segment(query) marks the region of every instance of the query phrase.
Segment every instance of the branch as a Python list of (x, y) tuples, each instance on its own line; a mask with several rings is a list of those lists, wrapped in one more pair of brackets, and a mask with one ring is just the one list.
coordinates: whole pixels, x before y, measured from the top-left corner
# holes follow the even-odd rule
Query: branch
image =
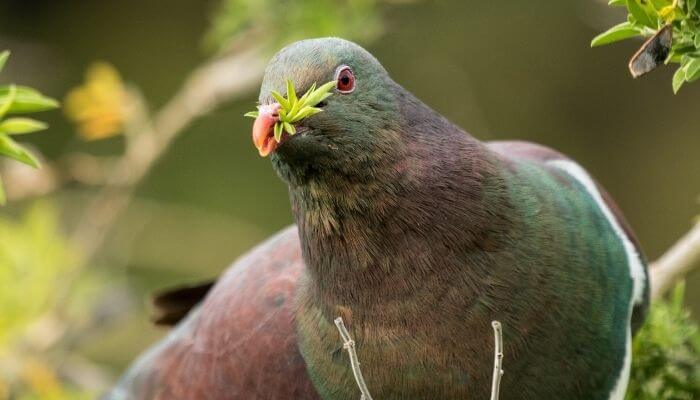
[(651, 299), (658, 299), (668, 291), (677, 281), (681, 279), (700, 264), (700, 221), (671, 248), (657, 260), (650, 265)]
[[(361, 396), (360, 400), (373, 400), (364, 380), (355, 348), (355, 344), (345, 326), (342, 318), (338, 317), (334, 321), (343, 341), (343, 348), (347, 350), (350, 358), (351, 366), (357, 385), (361, 392)], [(494, 333), (494, 366), (491, 395), (490, 400), (499, 400), (501, 379), (504, 373), (502, 367), (503, 351), (502, 327), (500, 321), (492, 321), (492, 325)]]
[(101, 189), (81, 214), (71, 238), (82, 247), (85, 255), (83, 263), (88, 263), (101, 247), (111, 227), (131, 201), (135, 188), (167, 150), (175, 138), (196, 119), (223, 103), (246, 95), (255, 88), (262, 76), (265, 64), (264, 49), (267, 42), (250, 46), (245, 43), (260, 43), (254, 31), (241, 37), (236, 46), (229, 47), (228, 54), (212, 60), (193, 71), (186, 79), (181, 88), (161, 110), (151, 119), (142, 95), (135, 88), (129, 88), (128, 96), (131, 115), (125, 123), (126, 148), (125, 153), (111, 164), (109, 170), (100, 167), (98, 175), (85, 176), (80, 170), (88, 160), (86, 156), (79, 160), (80, 166), (70, 162), (45, 168), (27, 179), (27, 173), (20, 169), (9, 175), (6, 180), (10, 197), (15, 200), (50, 193), (67, 183), (74, 181), (91, 184), (103, 184)]
[(504, 373), (502, 368), (503, 352), (503, 344), (501, 323), (498, 321), (492, 321), (492, 325), (494, 333), (494, 367), (493, 374), (491, 395), (490, 400), (499, 400), (500, 387), (501, 379)]
[(86, 255), (85, 260), (89, 261), (100, 248), (110, 228), (130, 202), (137, 183), (141, 181), (165, 152), (176, 137), (183, 130), (194, 120), (222, 103), (243, 96), (256, 86), (264, 70), (264, 59), (262, 50), (257, 46), (229, 56), (214, 60), (192, 72), (176, 95), (150, 120), (147, 114), (145, 105), (139, 93), (132, 89), (130, 97), (135, 103), (135, 116), (126, 127), (127, 141), (126, 153), (117, 162), (113, 171), (107, 179), (107, 183), (87, 207), (71, 237), (82, 246)]
[(357, 385), (361, 392), (361, 400), (372, 400), (372, 398), (365, 382), (361, 371), (358, 357), (355, 348), (355, 343), (350, 336), (345, 326), (341, 317), (339, 317), (334, 320), (343, 341), (343, 348), (347, 350), (350, 358), (351, 366)]

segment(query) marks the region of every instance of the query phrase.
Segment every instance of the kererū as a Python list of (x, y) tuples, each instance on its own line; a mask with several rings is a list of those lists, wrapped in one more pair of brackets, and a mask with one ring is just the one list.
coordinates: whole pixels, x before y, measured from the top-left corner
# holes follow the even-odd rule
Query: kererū
[[(161, 305), (175, 304), (174, 318), (162, 317), (167, 322), (179, 319), (192, 304), (198, 303), (164, 340), (139, 358), (106, 398), (116, 399), (358, 399), (360, 395), (333, 319), (342, 317), (355, 343), (365, 380), (374, 399), (487, 399), (490, 393), (493, 355), (492, 319), (502, 322), (505, 352), (501, 400), (622, 400), (629, 380), (632, 337), (643, 321), (649, 304), (647, 265), (634, 234), (613, 201), (579, 164), (552, 149), (526, 142), (481, 142), (428, 107), (396, 82), (370, 53), (354, 43), (336, 37), (299, 41), (278, 52), (267, 66), (259, 98), (260, 106), (252, 135), (261, 155), (269, 155), (275, 171), (287, 185), (296, 223), (237, 260), (211, 289), (188, 288), (162, 296)], [(282, 92), (288, 78), (302, 93), (315, 84), (335, 81), (332, 95), (314, 106), (323, 110), (296, 123), (294, 136), (284, 132), (278, 143), (272, 129), (279, 119), (279, 105), (270, 92)]]

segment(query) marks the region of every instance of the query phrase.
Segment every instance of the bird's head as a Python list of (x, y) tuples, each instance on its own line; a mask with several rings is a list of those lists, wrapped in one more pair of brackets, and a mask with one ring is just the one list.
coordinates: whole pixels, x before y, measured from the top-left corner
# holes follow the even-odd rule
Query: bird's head
[[(380, 63), (368, 52), (354, 43), (336, 38), (323, 38), (300, 41), (287, 46), (274, 56), (267, 66), (261, 88), (257, 115), (253, 128), (253, 141), (262, 156), (270, 156), (276, 171), (287, 181), (305, 180), (312, 176), (328, 174), (355, 177), (366, 174), (379, 167), (379, 161), (396, 157), (402, 146), (402, 139), (399, 134), (397, 113), (396, 86)], [(279, 124), (281, 107), (279, 97), (288, 91), (288, 80), (299, 99), (312, 87), (319, 87), (327, 83), (328, 94), (322, 101), (307, 105), (318, 109), (310, 115), (292, 123), (293, 128)], [(275, 124), (279, 125), (277, 135), (275, 139)], [(279, 93), (275, 99), (273, 92)]]

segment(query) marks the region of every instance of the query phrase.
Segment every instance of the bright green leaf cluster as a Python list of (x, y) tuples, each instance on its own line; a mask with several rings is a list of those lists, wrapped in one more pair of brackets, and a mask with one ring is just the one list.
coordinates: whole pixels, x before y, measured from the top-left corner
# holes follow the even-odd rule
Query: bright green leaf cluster
[(626, 399), (631, 400), (691, 400), (700, 398), (700, 330), (684, 305), (684, 284), (682, 283), (675, 288), (669, 300), (660, 300), (653, 304), (646, 322), (635, 338), (633, 345), (632, 369)]
[(685, 82), (692, 82), (700, 78), (700, 0), (610, 0), (608, 5), (626, 7), (628, 11), (627, 21), (613, 27), (593, 39), (591, 46), (599, 46), (638, 36), (646, 38), (651, 37), (668, 24), (672, 26), (672, 46), (665, 63), (681, 63), (673, 78), (673, 88), (676, 93)]
[[(314, 107), (331, 95), (331, 90), (335, 87), (336, 81), (331, 81), (317, 88), (315, 82), (311, 87), (304, 95), (298, 98), (291, 80), (287, 79), (286, 84), (287, 93), (286, 98), (276, 91), (271, 91), (271, 94), (280, 105), (278, 122), (274, 125), (274, 137), (277, 142), (281, 141), (282, 132), (285, 131), (290, 135), (296, 134), (296, 129), (293, 124), (303, 119), (321, 112), (322, 108)], [(245, 114), (246, 117), (257, 118), (259, 114), (257, 110)]]
[[(48, 128), (46, 124), (26, 117), (12, 117), (4, 118), (8, 115), (13, 114), (31, 113), (48, 110), (58, 107), (58, 102), (50, 98), (44, 96), (39, 92), (31, 88), (11, 84), (0, 86), (0, 154), (31, 166), (35, 168), (39, 168), (39, 162), (30, 152), (13, 140), (10, 136), (31, 133)], [(0, 73), (9, 58), (9, 51), (5, 51), (0, 54)], [(0, 182), (0, 204), (5, 204), (5, 196), (1, 179)]]

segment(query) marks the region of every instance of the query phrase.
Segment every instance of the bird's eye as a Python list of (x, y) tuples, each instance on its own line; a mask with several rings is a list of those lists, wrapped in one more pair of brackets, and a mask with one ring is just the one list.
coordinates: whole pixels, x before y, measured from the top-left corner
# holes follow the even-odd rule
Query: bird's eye
[(352, 71), (349, 67), (345, 66), (341, 66), (338, 70), (336, 77), (336, 87), (339, 92), (345, 94), (350, 93), (354, 90), (355, 86), (355, 77)]

